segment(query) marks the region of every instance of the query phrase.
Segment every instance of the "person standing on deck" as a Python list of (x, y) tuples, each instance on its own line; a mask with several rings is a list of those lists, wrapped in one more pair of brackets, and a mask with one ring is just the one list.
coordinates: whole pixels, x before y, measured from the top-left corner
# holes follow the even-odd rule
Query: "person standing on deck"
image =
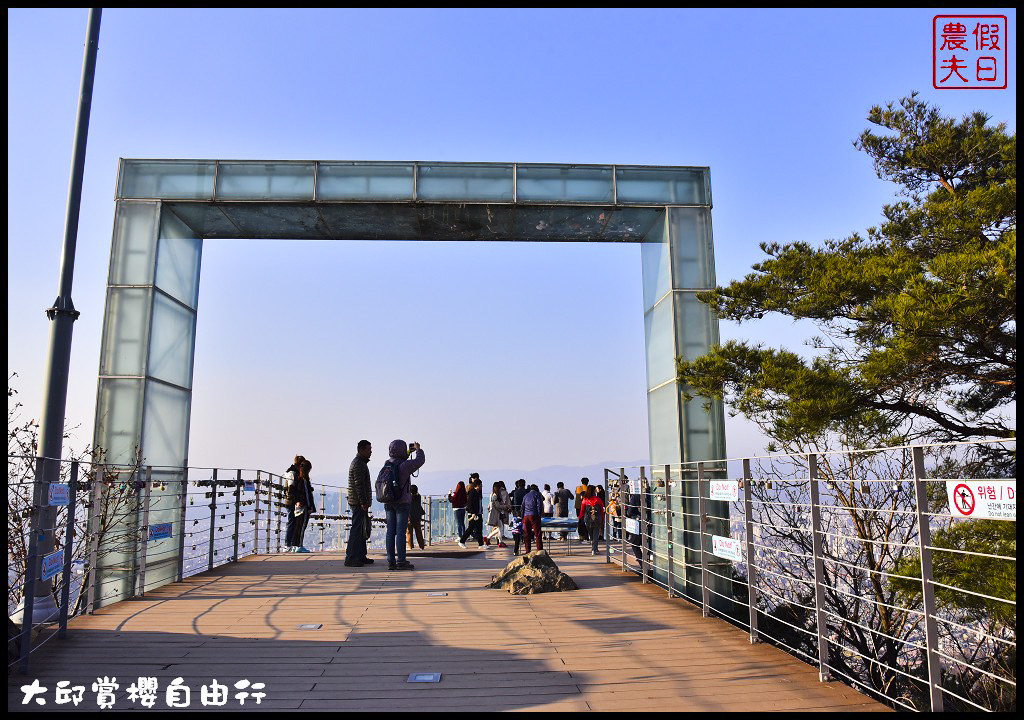
[(581, 507), (581, 520), (588, 531), (591, 540), (592, 550), (592, 555), (597, 555), (604, 518), (604, 503), (595, 490), (594, 486), (588, 486)]
[[(460, 480), (454, 490), (449, 494), (448, 498), (451, 504), (456, 525), (456, 533), (459, 538), (465, 533), (466, 525), (466, 511), (467, 493), (466, 484)], [(478, 475), (475, 473), (470, 476), (470, 481)]]
[(295, 490), (294, 496), (289, 496), (289, 501), (294, 503), (294, 514), (299, 521), (293, 538), (296, 546), (295, 553), (307, 553), (311, 552), (304, 546), (304, 534), (307, 528), (311, 514), (316, 512), (315, 504), (313, 499), (314, 493), (309, 474), (312, 466), (308, 459), (303, 459), (299, 467), (299, 481), (292, 486)]
[(367, 557), (367, 541), (369, 522), (368, 512), (372, 501), (371, 479), (368, 467), (368, 462), (372, 454), (372, 444), (367, 440), (361, 440), (357, 445), (357, 454), (350, 464), (347, 496), (351, 513), (351, 526), (346, 551), (345, 567), (358, 567), (374, 562)]
[(541, 532), (541, 521), (543, 509), (543, 497), (535, 485), (531, 485), (523, 499), (523, 534), (525, 538), (525, 551), (528, 555), (531, 550), (531, 538), (535, 538), (538, 550), (543, 550), (543, 542)]
[(302, 455), (296, 455), (291, 466), (287, 470), (283, 476), (285, 497), (285, 504), (287, 509), (286, 552), (295, 552), (300, 544), (299, 537), (299, 528), (301, 524), (302, 513), (296, 514), (296, 504), (299, 500), (298, 491), (301, 466), (305, 459)]
[[(575, 495), (575, 505), (576, 517), (581, 519), (581, 511), (582, 504), (589, 482), (589, 478), (583, 477), (580, 485), (576, 488)], [(587, 529), (582, 520), (580, 519), (577, 526), (579, 538), (581, 542), (589, 540), (589, 536)]]
[(422, 500), (416, 485), (411, 485), (410, 489), (411, 495), (410, 513), (407, 534), (409, 549), (414, 549), (414, 538), (418, 543), (421, 550), (425, 548), (422, 525), (425, 512), (422, 504)]
[(492, 487), (492, 491), (487, 509), (488, 513), (487, 523), (491, 530), (484, 540), (485, 544), (490, 544), (490, 537), (495, 536), (495, 547), (506, 547), (503, 541), (504, 525), (508, 518), (507, 514), (510, 508), (507, 492), (503, 487), (501, 482), (495, 482)]
[(528, 491), (525, 479), (518, 479), (515, 484), (515, 488), (511, 495), (512, 513), (518, 517), (523, 517), (522, 503), (524, 498)]
[[(568, 503), (573, 497), (572, 493), (565, 488), (562, 482), (556, 483), (556, 490), (554, 495), (555, 507), (555, 516), (558, 518), (568, 518)], [(567, 537), (567, 532), (562, 531), (559, 536), (564, 541)]]
[(385, 503), (387, 529), (385, 538), (389, 570), (411, 570), (415, 567), (406, 560), (405, 537), (409, 518), (411, 499), (411, 475), (425, 463), (425, 455), (417, 442), (410, 449), (404, 440), (393, 440), (389, 446), (389, 462), (396, 473), (396, 498), (394, 502)]
[[(553, 517), (554, 509), (554, 501), (552, 492), (549, 484), (545, 484), (542, 493), (544, 499), (543, 510), (543, 518), (549, 518)], [(551, 532), (545, 534), (545, 535), (549, 541), (551, 538)]]
[(479, 547), (483, 547), (482, 524), (482, 483), (478, 476), (471, 479), (469, 488), (467, 492), (467, 527), (465, 531), (460, 537), (458, 544), (461, 548), (466, 548), (465, 541), (471, 535), (475, 537)]

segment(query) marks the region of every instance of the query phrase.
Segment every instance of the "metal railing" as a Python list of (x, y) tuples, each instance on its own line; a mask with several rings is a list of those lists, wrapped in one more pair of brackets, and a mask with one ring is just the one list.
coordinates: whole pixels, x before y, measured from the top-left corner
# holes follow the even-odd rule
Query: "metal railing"
[[(1015, 441), (908, 447), (761, 457), (604, 471), (607, 495), (615, 504), (606, 515), (606, 559), (702, 609), (747, 630), (752, 642), (767, 641), (818, 667), (822, 681), (835, 677), (899, 709), (1006, 709), (1015, 706), (1015, 520), (983, 520), (950, 515), (945, 483), (948, 479), (1002, 482), (1015, 477)], [(129, 467), (66, 461), (60, 464), (68, 498), (53, 527), (40, 527), (32, 493), (40, 459), (8, 457), (28, 468), (19, 481), (9, 470), (9, 600), (23, 593), (26, 599), (19, 654), (8, 666), (26, 670), (30, 652), (66, 634), (68, 618), (251, 555), (282, 550), (287, 515), (281, 474), (248, 469)], [(350, 524), (342, 488), (314, 482), (318, 503), (306, 530), (306, 544), (321, 550), (343, 550)], [(448, 498), (423, 496), (425, 542), (455, 538), (456, 524)], [(43, 568), (54, 575), (52, 594), (59, 611), (55, 618), (32, 618), (34, 582)], [(383, 547), (384, 520), (375, 517), (369, 547)], [(42, 559), (33, 548), (44, 533), (53, 539), (54, 552)]]
[(700, 607), (705, 616), (718, 616), (748, 631), (751, 642), (768, 641), (818, 668), (821, 681), (838, 679), (893, 707), (909, 710), (1005, 710), (1015, 708), (1016, 546), (1015, 521), (951, 514), (946, 485), (980, 483), (983, 492), (1015, 487), (1015, 440), (993, 442), (929, 445), (761, 457), (605, 470), (605, 478), (615, 504), (606, 515), (607, 560)]
[[(8, 614), (21, 615), (19, 639), (8, 650), (9, 667), (26, 673), (30, 654), (54, 638), (65, 638), (69, 619), (123, 599), (142, 596), (159, 587), (210, 570), (249, 555), (281, 552), (284, 548), (288, 514), (283, 475), (263, 470), (189, 467), (130, 466), (59, 460), (60, 480), (41, 501), (34, 497), (36, 475), (41, 472), (42, 459), (25, 456), (8, 456)], [(352, 517), (345, 509), (345, 490), (338, 486), (314, 482), (316, 511), (310, 515), (303, 543), (322, 551), (344, 551)], [(57, 611), (45, 617), (33, 616), (36, 606), (34, 594), (41, 574), (51, 583), (49, 591)], [(385, 518), (372, 517), (369, 548), (384, 548)], [(60, 504), (53, 527), (40, 526), (41, 504)], [(423, 520), (425, 543), (433, 541), (429, 513)], [(54, 550), (43, 557), (38, 550), (45, 535)], [(428, 508), (432, 498), (423, 498)]]

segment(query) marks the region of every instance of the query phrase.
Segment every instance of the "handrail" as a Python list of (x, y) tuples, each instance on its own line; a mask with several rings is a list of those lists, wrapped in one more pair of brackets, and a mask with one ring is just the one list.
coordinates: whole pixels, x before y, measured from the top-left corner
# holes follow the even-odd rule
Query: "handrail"
[[(974, 451), (1000, 444), (1013, 453), (1015, 438), (970, 442), (938, 443), (851, 450), (766, 455), (671, 464), (635, 466), (629, 484), (606, 471), (610, 494), (618, 494), (620, 516), (608, 519), (609, 544), (608, 559), (669, 593), (745, 629), (752, 643), (767, 639), (818, 667), (822, 681), (834, 676), (895, 707), (907, 709), (1006, 710), (1015, 705), (1012, 665), (1001, 659), (1016, 647), (1015, 626), (996, 619), (1017, 610), (1013, 585), (994, 594), (947, 569), (957, 563), (978, 563), (979, 572), (1016, 575), (1015, 520), (992, 520), (997, 526), (1009, 522), (1009, 542), (991, 546), (991, 526), (969, 544), (969, 525), (978, 519), (953, 513), (940, 482), (1016, 482), (987, 470)], [(975, 473), (943, 470), (937, 459), (972, 460)], [(958, 542), (935, 542), (935, 536), (956, 527)], [(711, 496), (713, 480), (730, 489), (731, 495)], [(991, 681), (1002, 687), (986, 694), (983, 685)], [(929, 474), (925, 455), (936, 458)], [(933, 565), (933, 553), (944, 565)], [(640, 521), (627, 529), (629, 518)], [(742, 478), (733, 469), (742, 464)]]
[[(752, 642), (771, 641), (818, 666), (822, 678), (840, 677), (890, 705), (918, 709), (960, 709), (993, 701), (970, 688), (990, 680), (1011, 682), (1001, 659), (1015, 645), (1015, 628), (993, 619), (1016, 611), (1015, 594), (1005, 597), (937, 572), (931, 558), (1016, 570), (1015, 550), (957, 543), (947, 549), (938, 534), (977, 520), (935, 510), (946, 471), (926, 472), (925, 453), (966, 452), (1009, 439), (982, 443), (952, 443), (872, 449), (870, 458), (848, 452), (761, 456), (678, 465), (640, 466), (628, 482), (623, 468), (608, 469), (604, 475), (608, 497), (618, 499), (619, 515), (606, 514), (606, 562), (613, 562), (668, 592), (742, 628)], [(93, 611), (108, 602), (150, 592), (169, 575), (154, 570), (174, 562), (176, 580), (255, 554), (281, 551), (287, 513), (282, 475), (260, 469), (136, 466), (60, 461), (61, 476), (76, 477), (70, 512), (42, 528), (31, 492), (40, 462), (34, 456), (9, 456), (25, 473), (8, 485), (9, 514), (26, 518), (33, 533), (51, 533), (61, 557), (54, 592), (60, 611), (55, 622), (63, 630), (70, 616)], [(319, 507), (308, 519), (310, 548), (343, 550), (350, 520), (343, 486), (313, 481)], [(446, 496), (424, 496), (424, 540), (428, 543), (457, 536), (457, 519)], [(15, 566), (10, 585), (29, 593), (45, 559), (33, 557), (24, 572)], [(743, 463), (743, 479), (726, 481), (727, 500), (711, 495), (711, 484), (730, 474), (731, 462)], [(29, 656), (52, 636), (31, 642), (31, 625), (22, 628), (20, 668), (27, 668)], [(371, 543), (379, 543), (384, 519), (373, 516)], [(110, 565), (111, 550), (123, 552), (128, 561)], [(828, 477), (822, 455), (840, 455), (846, 465), (831, 457)], [(874, 655), (882, 645), (891, 649), (884, 663)], [(680, 480), (687, 483), (685, 495), (671, 492)], [(919, 678), (917, 689), (901, 684), (906, 677)], [(956, 646), (975, 648), (968, 656)]]

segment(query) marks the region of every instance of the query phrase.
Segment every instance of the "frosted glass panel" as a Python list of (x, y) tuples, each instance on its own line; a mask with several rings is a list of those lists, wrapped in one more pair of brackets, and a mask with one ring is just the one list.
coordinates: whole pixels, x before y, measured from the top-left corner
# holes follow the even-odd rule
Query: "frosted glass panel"
[(148, 332), (150, 320), (150, 299), (152, 292), (149, 288), (109, 288), (104, 333), (104, 343), (101, 358), (100, 375), (120, 375), (139, 376), (144, 374)]
[(647, 359), (647, 373), (648, 389), (675, 378), (675, 344), (673, 335), (672, 298), (669, 297), (646, 313), (644, 318)]
[(122, 166), (119, 197), (136, 198), (207, 199), (213, 197), (213, 188), (215, 163), (211, 161), (194, 162), (188, 161), (164, 161), (152, 162), (132, 160), (126, 160)]
[(314, 163), (281, 164), (275, 163), (220, 163), (218, 170), (217, 191), (217, 199), (313, 200)]
[(115, 379), (103, 378), (99, 383), (97, 414), (96, 441), (97, 449), (103, 450), (105, 462), (115, 464), (132, 464), (138, 442), (140, 427), (142, 392), (142, 381), (137, 379)]
[(112, 244), (109, 283), (113, 285), (147, 285), (152, 283), (153, 273), (153, 264), (157, 232), (158, 203), (136, 202), (118, 202), (117, 205)]
[(202, 240), (194, 237), (194, 233), (169, 210), (162, 214), (160, 237), (158, 247), (158, 256), (156, 276), (156, 286), (190, 307), (195, 308), (197, 304), (202, 246)]
[(588, 167), (525, 165), (518, 165), (516, 171), (517, 201), (559, 202), (590, 202), (609, 203), (613, 201), (613, 189), (611, 167)]
[(678, 411), (678, 387), (673, 383), (648, 393), (649, 428), (651, 461), (655, 465), (660, 464), (677, 463), (681, 461), (679, 444)]
[(195, 314), (156, 292), (154, 300), (148, 375), (187, 388), (191, 387), (194, 340), (195, 332)]
[(670, 290), (670, 262), (666, 223), (663, 215), (655, 223), (640, 247), (643, 279), (643, 303), (645, 311), (649, 308)]
[(422, 165), (418, 166), (417, 189), (417, 198), (423, 200), (470, 200), (511, 202), (513, 198), (513, 165), (463, 165)]
[(143, 430), (143, 441), (144, 463), (162, 466), (183, 466), (185, 459), (190, 393), (163, 385), (153, 381), (147, 381)]
[(704, 184), (704, 173), (703, 169), (620, 167), (616, 171), (617, 200), (621, 203), (636, 202), (654, 204), (707, 204)]
[(706, 208), (669, 208), (668, 213), (671, 238), (673, 266), (673, 287), (678, 289), (685, 288), (705, 288), (714, 286), (714, 277), (709, 262), (709, 224), (710, 210)]
[(317, 174), (317, 199), (322, 200), (411, 200), (413, 196), (413, 164), (407, 164), (319, 163)]
[(691, 361), (708, 352), (713, 344), (718, 343), (718, 326), (710, 307), (698, 300), (695, 293), (687, 292), (673, 292), (677, 307), (676, 318), (677, 353)]
[(716, 459), (721, 459), (724, 449), (718, 451), (716, 439), (719, 433), (714, 432), (717, 428), (716, 416), (721, 415), (722, 411), (720, 403), (712, 402), (709, 409), (705, 409), (706, 398), (697, 397), (685, 404), (685, 433), (686, 461), (694, 461)]

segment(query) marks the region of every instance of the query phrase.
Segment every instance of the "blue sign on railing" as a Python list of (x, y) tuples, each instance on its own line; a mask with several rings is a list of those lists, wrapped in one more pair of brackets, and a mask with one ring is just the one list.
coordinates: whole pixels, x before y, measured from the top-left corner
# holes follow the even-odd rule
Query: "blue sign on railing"
[(243, 490), (247, 492), (254, 491), (255, 487), (254, 482), (250, 480), (245, 480)]
[(154, 524), (149, 526), (149, 541), (170, 538), (172, 537), (172, 523), (163, 523), (161, 524)]
[(68, 506), (70, 501), (69, 485), (62, 483), (50, 483), (48, 486), (48, 506)]
[(62, 550), (43, 557), (41, 571), (41, 578), (44, 580), (54, 577), (61, 569), (64, 563), (64, 551)]

